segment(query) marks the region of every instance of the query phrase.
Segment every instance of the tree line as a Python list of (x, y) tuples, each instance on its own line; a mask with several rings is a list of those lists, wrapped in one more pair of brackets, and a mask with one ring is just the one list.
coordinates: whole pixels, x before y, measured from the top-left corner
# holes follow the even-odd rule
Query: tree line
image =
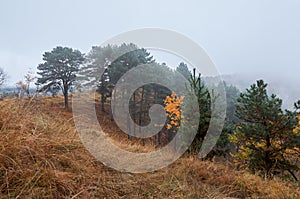
[[(189, 149), (189, 153), (194, 154), (198, 152), (206, 136), (211, 117), (211, 108), (212, 102), (216, 96), (211, 96), (203, 78), (195, 70), (190, 71), (185, 63), (180, 63), (174, 71), (163, 63), (157, 63), (148, 51), (133, 44), (123, 44), (121, 45), (94, 46), (87, 55), (68, 47), (56, 47), (52, 51), (43, 53), (43, 62), (37, 66), (38, 72), (36, 83), (39, 92), (51, 93), (55, 95), (62, 91), (64, 98), (65, 109), (69, 109), (69, 92), (76, 88), (78, 90), (82, 89), (82, 85), (94, 86), (99, 94), (101, 105), (99, 111), (113, 119), (113, 114), (118, 107), (108, 106), (117, 94), (122, 96), (128, 92), (125, 84), (122, 90), (114, 91), (115, 86), (126, 72), (141, 64), (149, 64), (160, 69), (163, 74), (146, 74), (157, 78), (164, 77), (175, 87), (184, 86), (194, 93), (198, 101), (200, 118), (195, 139)], [(298, 177), (300, 160), (300, 102), (296, 102), (293, 110), (282, 110), (282, 100), (274, 94), (268, 95), (267, 90), (267, 85), (263, 80), (259, 80), (241, 93), (236, 87), (224, 84), (226, 92), (227, 107), (226, 120), (222, 133), (216, 145), (207, 157), (223, 156), (233, 160), (237, 168), (243, 168), (266, 177), (281, 176), (289, 176), (297, 181)], [(140, 126), (145, 126), (150, 122), (149, 109), (153, 104), (161, 104), (166, 108), (167, 120), (162, 130), (153, 138), (156, 146), (162, 146), (174, 138), (181, 122), (185, 122), (181, 116), (181, 107), (183, 102), (188, 103), (188, 96), (176, 96), (173, 91), (159, 84), (149, 84), (139, 87), (131, 96), (129, 104), (129, 113), (124, 120), (131, 119)], [(24, 83), (20, 81), (19, 85), (29, 94), (29, 84), (36, 79), (28, 74)], [(188, 80), (188, 85), (178, 85), (176, 73), (180, 74)], [(135, 135), (140, 129), (127, 122), (127, 129)], [(2, 69), (0, 69), (0, 85), (4, 83), (6, 76)], [(127, 139), (133, 139), (129, 135)]]

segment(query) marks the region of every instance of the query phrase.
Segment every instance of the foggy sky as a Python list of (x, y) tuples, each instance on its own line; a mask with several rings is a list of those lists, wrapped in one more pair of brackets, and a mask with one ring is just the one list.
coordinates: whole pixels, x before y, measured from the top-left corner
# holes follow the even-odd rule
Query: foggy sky
[[(250, 0), (246, 1), (238, 0), (230, 0), (222, 1), (216, 0), (202, 1), (196, 0), (192, 1), (158, 0), (146, 1), (136, 0), (116, 1), (102, 1), (50, 0), (46, 1), (34, 0), (19, 1), (13, 0), (2, 0), (0, 4), (0, 67), (4, 68), (10, 77), (9, 84), (11, 85), (20, 80), (29, 68), (36, 70), (37, 65), (42, 62), (42, 54), (59, 45), (72, 47), (87, 54), (93, 45), (99, 45), (109, 38), (122, 32), (138, 28), (151, 27), (170, 29), (186, 35), (204, 48), (215, 63), (222, 74), (254, 74), (258, 77), (263, 77), (270, 74), (281, 77), (280, 81), (287, 79), (291, 82), (299, 85), (300, 59), (300, 3), (296, 0), (279, 1), (273, 0)], [(163, 61), (170, 65), (177, 65), (177, 59), (169, 59), (158, 55), (158, 61)]]

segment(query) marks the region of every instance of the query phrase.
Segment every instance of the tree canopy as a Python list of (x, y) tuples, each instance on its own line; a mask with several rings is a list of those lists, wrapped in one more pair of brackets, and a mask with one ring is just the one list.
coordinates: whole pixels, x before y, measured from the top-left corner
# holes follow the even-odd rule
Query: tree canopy
[(41, 75), (37, 80), (37, 85), (41, 85), (40, 91), (48, 91), (54, 88), (60, 88), (64, 96), (65, 100), (65, 107), (68, 108), (68, 94), (70, 89), (74, 82), (80, 67), (84, 60), (84, 55), (78, 50), (74, 50), (71, 48), (59, 46), (55, 48), (50, 52), (44, 52), (43, 57), (44, 63), (39, 64), (37, 68), (39, 70), (38, 75)]
[(190, 72), (187, 66), (188, 65), (183, 62), (182, 62), (177, 66), (176, 71), (182, 74), (186, 79), (190, 79), (192, 74), (191, 71)]
[(297, 123), (298, 111), (283, 111), (281, 107), (283, 101), (273, 94), (270, 97), (267, 93), (267, 85), (263, 80), (259, 80), (243, 93), (242, 93), (238, 99), (238, 104), (236, 108), (236, 115), (241, 121), (237, 126), (235, 132), (231, 137), (231, 142), (238, 144), (238, 153), (234, 154), (235, 160), (238, 165), (248, 167), (253, 173), (258, 171), (269, 177), (276, 174), (279, 171), (287, 171), (296, 179), (297, 179), (293, 172), (299, 168), (291, 157), (299, 157), (300, 136), (299, 131), (295, 130)]
[(106, 98), (111, 97), (113, 89), (115, 85), (126, 72), (135, 67), (141, 64), (145, 64), (153, 62), (152, 56), (146, 50), (142, 48), (138, 48), (135, 44), (125, 44), (125, 43), (119, 46), (115, 45), (99, 46), (94, 46), (87, 56), (86, 62), (86, 66), (82, 67), (81, 72), (81, 77), (90, 85), (97, 86), (97, 91), (101, 94), (102, 110), (105, 113), (104, 105)]

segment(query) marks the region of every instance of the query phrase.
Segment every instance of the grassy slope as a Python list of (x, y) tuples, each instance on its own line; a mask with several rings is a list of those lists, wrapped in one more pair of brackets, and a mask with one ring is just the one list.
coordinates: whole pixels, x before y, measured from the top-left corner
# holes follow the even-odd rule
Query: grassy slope
[[(15, 99), (0, 101), (0, 198), (132, 198), (221, 198), (230, 197), (243, 198), (247, 197), (256, 198), (300, 198), (300, 189), (298, 184), (283, 182), (278, 179), (270, 180), (263, 180), (257, 176), (249, 174), (243, 171), (237, 171), (224, 163), (203, 162), (191, 157), (183, 157), (168, 167), (152, 173), (140, 174), (121, 173), (105, 166), (93, 158), (82, 145), (76, 133), (72, 118), (72, 113), (64, 111), (61, 103), (62, 99), (45, 98), (31, 101), (25, 100), (19, 101)], [(127, 145), (126, 139), (120, 137), (122, 145)], [(131, 149), (142, 147), (131, 143)], [(106, 122), (107, 128), (114, 130), (110, 123)]]

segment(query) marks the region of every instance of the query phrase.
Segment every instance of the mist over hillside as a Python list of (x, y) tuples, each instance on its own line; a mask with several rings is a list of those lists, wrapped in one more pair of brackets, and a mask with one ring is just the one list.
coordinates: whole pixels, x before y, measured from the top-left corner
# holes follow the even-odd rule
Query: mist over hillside
[[(227, 85), (232, 85), (238, 88), (243, 93), (247, 87), (248, 88), (258, 80), (263, 79), (268, 85), (268, 95), (275, 94), (283, 100), (283, 109), (287, 109), (291, 110), (294, 109), (294, 103), (300, 99), (300, 91), (297, 87), (299, 83), (299, 79), (295, 77), (287, 76), (283, 74), (270, 74), (266, 75), (266, 74), (262, 75), (258, 74), (239, 74), (222, 75), (221, 78), (225, 81)], [(210, 82), (214, 82), (216, 78), (212, 77), (204, 77), (205, 81)]]

